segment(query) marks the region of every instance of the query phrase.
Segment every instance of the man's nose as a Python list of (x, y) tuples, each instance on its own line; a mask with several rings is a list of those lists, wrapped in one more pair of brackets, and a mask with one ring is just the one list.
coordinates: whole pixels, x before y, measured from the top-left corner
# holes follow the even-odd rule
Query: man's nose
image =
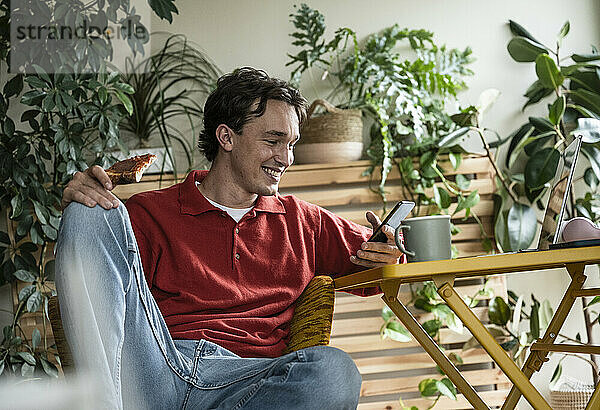
[(288, 167), (293, 163), (294, 159), (293, 149), (288, 149), (290, 148), (285, 147), (278, 152), (276, 157), (275, 159), (284, 166)]

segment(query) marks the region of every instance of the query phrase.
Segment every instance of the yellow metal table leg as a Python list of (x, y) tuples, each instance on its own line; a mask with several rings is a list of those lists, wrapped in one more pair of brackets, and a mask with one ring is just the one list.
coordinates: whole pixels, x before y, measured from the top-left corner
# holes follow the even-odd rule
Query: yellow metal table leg
[(385, 283), (381, 286), (384, 293), (383, 299), (384, 301), (429, 355), (440, 367), (455, 385), (460, 392), (465, 396), (474, 409), (490, 409), (487, 405), (481, 398), (470, 384), (466, 381), (462, 375), (454, 365), (440, 349), (437, 344), (421, 326), (414, 317), (407, 309), (397, 298), (400, 283)]
[[(576, 299), (577, 292), (581, 289), (586, 280), (584, 273), (585, 264), (573, 264), (567, 266), (567, 270), (571, 277), (571, 282), (564, 295), (551, 320), (543, 337), (540, 341), (546, 343), (554, 343), (554, 342)], [(531, 351), (527, 359), (522, 368), (524, 374), (529, 380), (535, 371), (539, 371), (542, 365), (546, 360), (547, 356), (547, 352), (537, 351)], [(501, 410), (513, 410), (516, 406), (522, 394), (514, 384)]]
[(514, 362), (499, 345), (484, 326), (456, 292), (449, 283), (446, 283), (437, 290), (440, 295), (461, 320), (492, 358), (504, 372), (509, 379), (516, 385), (528, 401), (535, 409), (543, 409), (552, 410), (546, 401), (531, 383), (529, 379), (525, 376)]
[(586, 407), (586, 410), (594, 410), (600, 408), (600, 384), (598, 384), (595, 389), (593, 394), (588, 403)]

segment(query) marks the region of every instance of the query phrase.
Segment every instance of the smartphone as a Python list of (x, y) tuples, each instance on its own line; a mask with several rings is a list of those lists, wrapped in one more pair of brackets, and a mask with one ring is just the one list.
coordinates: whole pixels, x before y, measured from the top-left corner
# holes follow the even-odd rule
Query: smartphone
[(367, 241), (374, 242), (387, 242), (388, 239), (384, 232), (381, 230), (384, 225), (388, 225), (395, 230), (408, 215), (411, 212), (415, 205), (415, 203), (411, 201), (399, 201), (394, 207), (386, 217), (379, 227), (374, 231), (372, 237)]

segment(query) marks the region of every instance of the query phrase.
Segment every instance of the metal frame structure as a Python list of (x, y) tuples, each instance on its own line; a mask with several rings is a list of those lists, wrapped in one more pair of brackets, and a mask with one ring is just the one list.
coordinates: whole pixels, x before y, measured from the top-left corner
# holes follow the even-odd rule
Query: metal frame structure
[[(426, 351), (447, 375), (475, 409), (490, 409), (466, 380), (397, 297), (401, 284), (431, 280), (436, 284), (440, 296), (456, 314), (494, 361), (512, 382), (513, 386), (502, 409), (514, 409), (522, 395), (536, 409), (552, 409), (530, 380), (532, 373), (540, 370), (550, 351), (600, 354), (600, 346), (556, 344), (555, 340), (575, 301), (579, 297), (600, 295), (600, 288), (582, 289), (586, 279), (585, 266), (600, 263), (600, 246), (580, 248), (561, 249), (533, 252), (493, 255), (387, 266), (368, 270), (335, 279), (335, 290), (343, 290), (379, 286), (383, 292), (383, 300)], [(453, 288), (455, 278), (468, 278), (564, 267), (570, 276), (571, 281), (543, 337), (533, 343), (529, 356), (520, 370)], [(587, 405), (587, 409), (600, 408), (600, 383)]]

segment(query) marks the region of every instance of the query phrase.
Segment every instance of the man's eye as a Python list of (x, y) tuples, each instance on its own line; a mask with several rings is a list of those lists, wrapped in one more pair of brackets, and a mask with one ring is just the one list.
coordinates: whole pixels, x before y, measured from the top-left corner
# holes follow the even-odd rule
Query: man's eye
[(275, 145), (277, 142), (278, 141), (272, 140), (266, 140), (267, 143), (271, 145)]

